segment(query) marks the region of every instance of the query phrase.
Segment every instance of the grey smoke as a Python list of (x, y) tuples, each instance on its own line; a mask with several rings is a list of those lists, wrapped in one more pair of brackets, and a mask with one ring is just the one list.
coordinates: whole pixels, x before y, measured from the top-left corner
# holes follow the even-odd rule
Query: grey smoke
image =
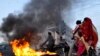
[[(9, 40), (16, 39), (18, 39), (22, 37), (23, 36), (24, 36), (29, 32), (33, 33), (32, 34), (32, 35), (36, 35), (36, 33), (41, 32), (42, 32), (47, 28), (45, 27), (51, 26), (55, 26), (58, 31), (62, 33), (61, 34), (67, 33), (66, 32), (66, 25), (64, 21), (63, 20), (61, 15), (63, 10), (67, 7), (70, 6), (69, 0), (32, 0), (27, 4), (26, 5), (24, 9), (23, 8), (23, 13), (17, 14), (19, 15), (9, 14), (6, 18), (5, 17), (1, 28), (2, 32), (3, 32), (7, 34)], [(8, 33), (11, 32), (14, 31), (14, 34), (11, 36), (10, 37)], [(36, 39), (36, 36), (32, 38), (36, 40), (37, 38), (39, 41), (40, 37), (38, 39), (37, 37)], [(67, 28), (69, 28), (68, 26)]]

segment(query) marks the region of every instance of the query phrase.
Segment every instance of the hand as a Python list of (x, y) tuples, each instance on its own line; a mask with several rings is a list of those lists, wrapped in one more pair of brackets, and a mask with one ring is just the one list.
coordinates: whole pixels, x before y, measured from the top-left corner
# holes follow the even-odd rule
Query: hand
[(79, 38), (81, 37), (77, 34), (75, 34), (76, 39), (77, 38)]

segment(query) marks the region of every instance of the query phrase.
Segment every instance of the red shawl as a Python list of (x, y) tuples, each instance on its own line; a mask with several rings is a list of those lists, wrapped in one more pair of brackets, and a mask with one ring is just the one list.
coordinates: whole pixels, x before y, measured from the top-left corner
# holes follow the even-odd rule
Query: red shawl
[(95, 49), (98, 39), (98, 36), (97, 31), (95, 27), (92, 23), (91, 19), (87, 17), (86, 17), (83, 22), (81, 29), (82, 29), (82, 33), (84, 37), (85, 41), (90, 42), (91, 41), (90, 45), (91, 44)]
[[(92, 23), (91, 19), (89, 18), (85, 18), (85, 19), (81, 25), (78, 27), (81, 29), (83, 37), (84, 37), (85, 41), (89, 43), (89, 44), (95, 48), (98, 40), (98, 35), (95, 27)], [(83, 41), (78, 41), (78, 47), (77, 56), (81, 56), (81, 54), (85, 51), (85, 47), (83, 43), (81, 42)]]

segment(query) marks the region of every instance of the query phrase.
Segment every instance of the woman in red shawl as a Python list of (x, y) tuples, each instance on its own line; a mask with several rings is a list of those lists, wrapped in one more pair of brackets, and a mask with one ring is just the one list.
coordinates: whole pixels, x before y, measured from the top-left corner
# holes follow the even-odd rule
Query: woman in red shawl
[(98, 36), (97, 31), (95, 27), (92, 23), (91, 19), (87, 17), (86, 18), (85, 17), (82, 25), (82, 29), (81, 27), (82, 31), (82, 33), (85, 41), (89, 43), (89, 45), (93, 47), (94, 48), (95, 48), (98, 40)]
[[(87, 17), (85, 18), (84, 19), (83, 23), (79, 26), (79, 30), (81, 30), (78, 35), (79, 35), (80, 38), (79, 39), (77, 43), (78, 43), (78, 44), (77, 48), (78, 46), (77, 56), (82, 56), (82, 55), (85, 51), (85, 50), (89, 51), (86, 49), (86, 45), (83, 43), (88, 43), (86, 44), (94, 48), (95, 49), (98, 39), (98, 37), (96, 29), (92, 23), (91, 19)], [(82, 38), (85, 40), (81, 40), (81, 36)], [(77, 37), (78, 37), (78, 36), (77, 35)]]

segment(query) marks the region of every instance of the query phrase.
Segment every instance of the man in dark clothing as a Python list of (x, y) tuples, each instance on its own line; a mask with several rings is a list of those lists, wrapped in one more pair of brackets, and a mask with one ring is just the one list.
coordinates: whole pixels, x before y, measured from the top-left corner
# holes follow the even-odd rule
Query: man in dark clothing
[[(41, 47), (43, 47), (43, 45), (46, 45), (47, 47), (47, 50), (53, 52), (54, 50), (54, 43), (55, 41), (51, 33), (52, 32), (48, 32), (48, 36), (47, 40), (43, 43)], [(47, 45), (46, 44), (47, 42)]]
[[(73, 38), (71, 39), (76, 39), (74, 35), (75, 35), (77, 31), (79, 31), (79, 25), (81, 24), (81, 20), (77, 20), (76, 22), (76, 26), (74, 30), (73, 31)], [(79, 34), (79, 32), (77, 33)]]
[(48, 41), (47, 48), (49, 51), (54, 51), (54, 48), (53, 50), (54, 46), (54, 42), (55, 42), (53, 37), (51, 33), (52, 32), (48, 32), (48, 36), (47, 43)]

